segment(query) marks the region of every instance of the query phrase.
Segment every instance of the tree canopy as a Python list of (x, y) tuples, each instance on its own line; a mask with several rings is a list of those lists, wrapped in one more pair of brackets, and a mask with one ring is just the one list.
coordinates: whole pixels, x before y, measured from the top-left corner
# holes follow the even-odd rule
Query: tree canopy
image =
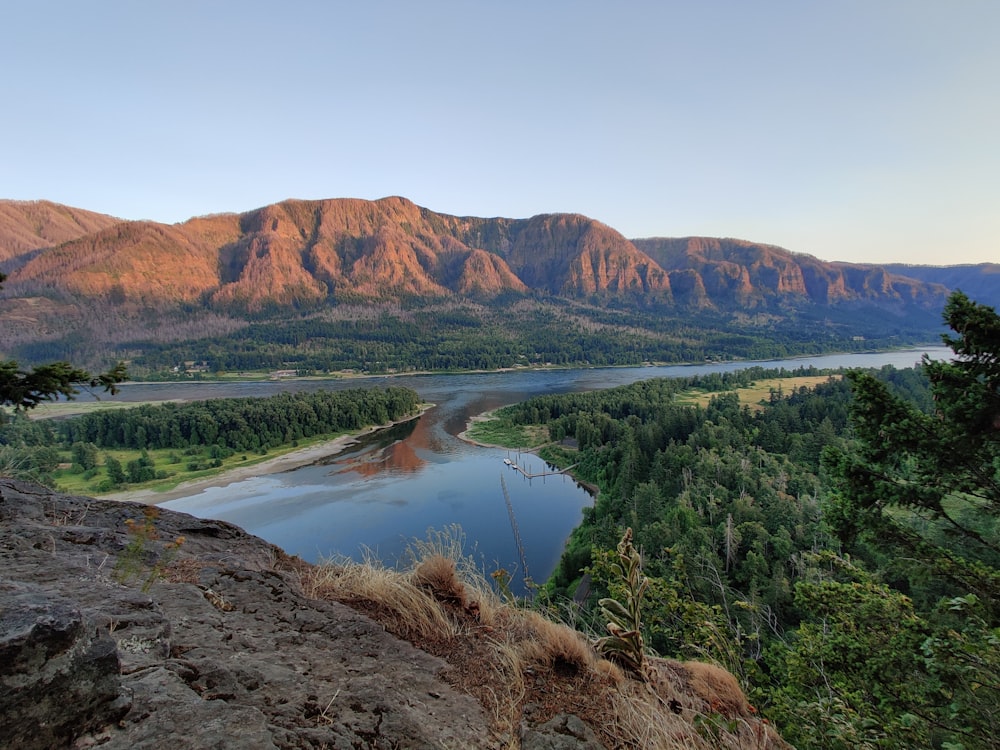
[[(543, 458), (574, 467), (575, 475), (601, 488), (594, 507), (586, 510), (541, 598), (571, 596), (581, 605), (576, 616), (598, 629), (604, 622), (591, 602), (614, 591), (607, 558), (625, 527), (632, 528), (650, 586), (641, 608), (643, 642), (664, 655), (714, 659), (741, 677), (758, 708), (801, 750), (914, 747), (967, 750), (1000, 746), (1000, 523), (1000, 316), (956, 292), (943, 310), (953, 356), (948, 362), (925, 359), (917, 369), (855, 371), (809, 388), (773, 391), (767, 402), (743, 407), (733, 390), (741, 384), (735, 374), (690, 381), (650, 381), (605, 391), (535, 398), (496, 413), (513, 424), (547, 423), (553, 444), (541, 450)], [(682, 391), (694, 387), (720, 392), (705, 407), (686, 404)]]
[(54, 400), (61, 396), (70, 399), (79, 393), (79, 388), (94, 389), (100, 388), (113, 395), (118, 392), (117, 385), (126, 379), (127, 373), (124, 363), (119, 363), (105, 373), (93, 375), (64, 361), (38, 366), (29, 370), (22, 370), (15, 360), (0, 361), (0, 405), (29, 410), (44, 401)]
[(833, 455), (830, 465), (838, 481), (830, 516), (845, 543), (862, 534), (873, 545), (909, 555), (927, 572), (976, 595), (995, 620), (1000, 618), (1000, 546), (998, 522), (1000, 515), (1000, 319), (992, 308), (974, 303), (962, 293), (952, 294), (943, 314), (954, 334), (943, 337), (956, 356), (950, 361), (924, 359), (922, 367), (929, 379), (934, 408), (926, 414), (890, 391), (870, 375), (859, 371), (849, 375), (855, 395), (850, 416), (858, 441), (854, 452)]

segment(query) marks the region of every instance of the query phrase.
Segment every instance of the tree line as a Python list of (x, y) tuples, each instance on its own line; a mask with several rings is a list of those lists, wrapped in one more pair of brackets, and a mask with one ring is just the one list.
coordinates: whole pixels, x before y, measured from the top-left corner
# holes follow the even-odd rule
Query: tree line
[(55, 428), (59, 440), (67, 445), (92, 443), (99, 448), (113, 448), (137, 450), (215, 445), (237, 451), (253, 451), (277, 447), (304, 438), (337, 432), (356, 430), (368, 425), (382, 424), (414, 414), (419, 406), (419, 396), (410, 389), (391, 386), (382, 389), (366, 388), (304, 393), (286, 393), (264, 398), (227, 398), (176, 404), (146, 405), (120, 410), (103, 410), (60, 422)]

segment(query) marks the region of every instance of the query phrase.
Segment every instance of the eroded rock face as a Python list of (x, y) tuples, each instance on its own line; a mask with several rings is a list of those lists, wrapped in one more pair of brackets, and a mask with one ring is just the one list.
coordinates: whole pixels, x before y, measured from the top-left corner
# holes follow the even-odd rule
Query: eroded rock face
[(128, 710), (130, 699), (122, 689), (116, 644), (106, 631), (96, 628), (70, 600), (33, 585), (0, 580), (0, 718), (6, 747), (47, 749), (67, 744), (74, 737), (117, 721)]
[(346, 606), (305, 597), (294, 574), (275, 567), (281, 551), (234, 526), (164, 510), (156, 520), (157, 537), (143, 552), (144, 571), (160, 559), (165, 544), (181, 535), (186, 538), (167, 576), (157, 576), (143, 592), (144, 577), (121, 583), (114, 569), (130, 541), (125, 519), (142, 520), (144, 506), (56, 494), (36, 485), (0, 480), (0, 747), (84, 747), (96, 745), (109, 750), (179, 748), (497, 748), (480, 704), (439, 679), (444, 662), (386, 633), (380, 625)]

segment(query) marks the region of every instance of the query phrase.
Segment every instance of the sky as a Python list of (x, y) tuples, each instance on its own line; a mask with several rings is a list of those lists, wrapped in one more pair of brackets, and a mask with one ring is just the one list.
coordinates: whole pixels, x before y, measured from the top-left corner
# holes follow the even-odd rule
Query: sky
[(405, 197), (432, 210), (452, 215), (521, 218), (558, 211), (586, 214), (632, 238), (700, 235), (748, 239), (831, 260), (943, 264), (1000, 262), (1000, 7), (998, 0), (675, 0), (599, 2), (587, 0), (285, 0), (281, 3), (252, 0), (33, 0), (6, 4), (0, 25), (0, 199), (45, 199), (124, 218), (174, 223), (202, 214), (246, 211), (285, 199)]

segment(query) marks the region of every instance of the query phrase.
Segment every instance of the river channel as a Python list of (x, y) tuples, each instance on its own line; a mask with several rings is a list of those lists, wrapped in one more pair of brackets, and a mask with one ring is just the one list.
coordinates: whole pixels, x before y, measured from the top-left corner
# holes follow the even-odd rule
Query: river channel
[(344, 556), (356, 559), (371, 553), (389, 564), (396, 564), (414, 539), (426, 539), (430, 530), (461, 529), (467, 551), (489, 572), (504, 566), (520, 582), (525, 574), (500, 480), (506, 485), (530, 577), (543, 582), (553, 570), (566, 539), (594, 498), (567, 476), (525, 479), (503, 463), (508, 456), (537, 473), (546, 468), (538, 457), (471, 445), (458, 438), (472, 416), (535, 396), (606, 388), (657, 377), (679, 377), (736, 370), (757, 364), (766, 367), (911, 367), (926, 353), (933, 358), (946, 358), (952, 353), (943, 346), (895, 352), (829, 355), (763, 362), (737, 362), (676, 366), (517, 371), (500, 373), (410, 376), (335, 380), (297, 380), (235, 383), (128, 384), (118, 398), (127, 401), (263, 396), (281, 392), (393, 384), (412, 388), (434, 407), (415, 420), (374, 434), (346, 450), (303, 468), (233, 482), (165, 503), (167, 508), (232, 522), (307, 560)]

